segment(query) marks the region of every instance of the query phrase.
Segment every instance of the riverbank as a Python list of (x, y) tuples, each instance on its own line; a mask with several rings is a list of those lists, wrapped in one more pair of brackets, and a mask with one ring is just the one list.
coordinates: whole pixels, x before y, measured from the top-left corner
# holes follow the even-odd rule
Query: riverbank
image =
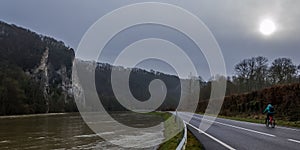
[[(33, 117), (40, 117), (49, 116), (64, 115), (69, 114), (73, 114), (74, 113), (45, 113), (43, 114), (32, 114), (16, 115), (0, 116), (0, 119), (11, 119), (18, 118)], [(75, 115), (76, 112), (74, 112)]]

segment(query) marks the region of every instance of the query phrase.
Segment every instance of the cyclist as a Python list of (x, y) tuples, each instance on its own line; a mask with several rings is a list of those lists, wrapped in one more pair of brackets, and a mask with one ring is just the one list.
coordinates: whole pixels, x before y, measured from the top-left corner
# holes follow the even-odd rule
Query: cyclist
[(263, 113), (267, 113), (267, 116), (266, 121), (269, 120), (269, 117), (274, 115), (274, 108), (271, 103), (269, 103), (263, 112)]

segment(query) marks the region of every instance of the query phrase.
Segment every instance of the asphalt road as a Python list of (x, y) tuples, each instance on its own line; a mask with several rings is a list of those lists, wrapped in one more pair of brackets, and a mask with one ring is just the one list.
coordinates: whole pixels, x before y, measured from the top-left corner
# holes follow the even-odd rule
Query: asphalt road
[(187, 124), (188, 129), (192, 132), (203, 145), (205, 149), (210, 150), (233, 149), (237, 149), (248, 150), (246, 149), (257, 150), (261, 149), (264, 150), (300, 150), (300, 129), (293, 128), (289, 128), (277, 126), (274, 128), (268, 128), (261, 124), (251, 123), (218, 118), (213, 123), (208, 130), (204, 132), (199, 129), (200, 122), (207, 123), (212, 121), (204, 119), (202, 115), (188, 113), (178, 112), (178, 116), (187, 122), (187, 116), (194, 116)]

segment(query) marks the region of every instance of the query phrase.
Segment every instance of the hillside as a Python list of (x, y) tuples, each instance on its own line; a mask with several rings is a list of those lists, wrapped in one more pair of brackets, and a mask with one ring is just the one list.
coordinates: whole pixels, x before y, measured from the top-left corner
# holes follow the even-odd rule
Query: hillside
[[(72, 65), (74, 58), (74, 50), (68, 47), (62, 42), (49, 37), (43, 36), (26, 29), (13, 25), (8, 24), (0, 21), (0, 115), (28, 114), (37, 113), (62, 112), (70, 112), (77, 111), (77, 107), (75, 103), (73, 95), (81, 92), (73, 89), (72, 84)], [(178, 103), (180, 94), (180, 86), (179, 78), (175, 76), (153, 71), (148, 71), (136, 68), (128, 68), (118, 67), (120, 76), (127, 71), (131, 70), (130, 85), (134, 97), (142, 101), (147, 100), (150, 96), (148, 89), (149, 83), (154, 79), (160, 79), (164, 81), (168, 89), (166, 100), (159, 109), (175, 109)], [(101, 63), (96, 63), (96, 82), (98, 94), (103, 104), (108, 111), (112, 111), (127, 110), (117, 102), (115, 97), (111, 88), (110, 77), (113, 66)], [(92, 62), (81, 62), (86, 67), (95, 63)], [(83, 106), (92, 109), (93, 106)]]
[[(95, 72), (95, 81), (96, 89), (98, 93), (98, 97), (88, 99), (89, 102), (80, 102), (84, 108), (91, 110), (95, 110), (98, 108), (94, 108), (94, 105), (91, 99), (96, 99), (100, 98), (102, 104), (107, 111), (123, 111), (127, 109), (122, 106), (117, 100), (114, 94), (112, 89), (111, 78), (111, 73), (113, 69), (119, 76), (123, 76), (126, 72), (130, 71), (129, 85), (131, 92), (134, 97), (140, 101), (145, 101), (149, 99), (151, 95), (148, 88), (151, 81), (155, 79), (159, 79), (163, 81), (166, 85), (167, 91), (166, 99), (158, 110), (174, 110), (177, 106), (179, 102), (180, 96), (180, 80), (177, 76), (165, 74), (160, 72), (150, 71), (150, 72), (142, 69), (136, 68), (126, 68), (119, 66), (113, 66), (109, 64), (90, 62), (79, 60), (76, 65), (77, 69), (80, 68), (81, 72), (78, 76), (84, 76), (91, 75)], [(80, 80), (78, 81), (74, 81), (75, 86), (78, 86), (78, 91), (82, 90), (80, 86), (86, 86), (85, 89), (89, 89), (87, 84), (92, 84), (85, 81)], [(75, 92), (74, 94), (80, 97), (79, 92)], [(92, 92), (90, 91), (83, 91), (86, 92)], [(99, 101), (95, 101), (96, 104)]]

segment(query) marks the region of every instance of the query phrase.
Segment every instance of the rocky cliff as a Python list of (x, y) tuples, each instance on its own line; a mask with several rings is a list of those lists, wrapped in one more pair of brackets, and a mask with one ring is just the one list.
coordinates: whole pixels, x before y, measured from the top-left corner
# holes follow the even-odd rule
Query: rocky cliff
[(74, 50), (68, 47), (62, 42), (46, 36), (39, 35), (26, 29), (5, 23), (0, 21), (0, 71), (0, 115), (32, 113), (64, 112), (69, 111), (76, 111), (76, 106), (73, 98), (71, 77), (72, 71), (72, 64), (74, 57)]

